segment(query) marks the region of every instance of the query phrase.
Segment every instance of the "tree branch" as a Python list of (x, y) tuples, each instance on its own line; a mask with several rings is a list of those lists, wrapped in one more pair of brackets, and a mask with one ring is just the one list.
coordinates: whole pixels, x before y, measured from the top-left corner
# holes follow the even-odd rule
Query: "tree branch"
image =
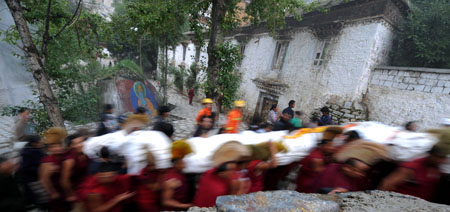
[(67, 22), (66, 23), (56, 34), (56, 35), (51, 38), (52, 39), (53, 39), (59, 36), (66, 28), (70, 26), (74, 23), (74, 19), (76, 18), (78, 19), (77, 15), (81, 14), (81, 6), (82, 0), (79, 0), (77, 6), (77, 7), (73, 15), (69, 21)]
[(41, 54), (45, 60), (46, 54), (48, 43), (50, 39), (49, 33), (50, 21), (50, 12), (52, 1), (53, 0), (49, 0), (48, 3), (46, 14), (45, 27), (44, 33), (43, 34), (41, 50)]

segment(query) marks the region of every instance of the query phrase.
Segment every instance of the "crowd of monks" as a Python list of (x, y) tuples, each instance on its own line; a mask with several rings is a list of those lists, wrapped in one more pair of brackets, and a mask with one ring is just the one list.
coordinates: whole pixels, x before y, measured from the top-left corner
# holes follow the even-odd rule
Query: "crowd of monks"
[[(256, 145), (247, 146), (235, 141), (226, 142), (213, 155), (212, 160), (214, 167), (202, 174), (187, 174), (182, 171), (185, 167), (184, 157), (193, 152), (185, 140), (174, 141), (171, 146), (171, 156), (172, 169), (156, 169), (155, 156), (151, 151), (146, 154), (147, 166), (137, 175), (129, 175), (123, 157), (103, 147), (98, 153), (98, 158), (89, 158), (83, 152), (83, 144), (90, 135), (88, 130), (80, 130), (75, 134), (67, 136), (65, 130), (58, 128), (50, 128), (41, 136), (27, 136), (23, 139), (29, 142), (21, 152), (21, 162), (17, 170), (8, 165), (9, 161), (5, 159), (0, 159), (0, 187), (5, 188), (4, 182), (19, 182), (20, 191), (24, 191), (24, 200), (12, 199), (8, 202), (6, 198), (14, 198), (4, 194), (7, 190), (0, 191), (1, 202), (0, 207), (1, 211), (27, 211), (27, 205), (46, 211), (106, 211), (110, 212), (127, 211), (184, 211), (193, 206), (204, 207), (214, 207), (217, 197), (224, 195), (240, 195), (261, 191), (276, 190), (289, 173), (293, 171), (297, 172), (296, 190), (304, 193), (323, 193), (328, 194), (376, 189), (392, 191), (419, 197), (431, 201), (440, 201), (448, 204), (448, 198), (438, 199), (443, 195), (448, 197), (448, 182), (443, 182), (439, 166), (445, 162), (449, 153), (450, 131), (446, 129), (436, 131), (439, 141), (428, 153), (425, 157), (406, 162), (399, 162), (386, 159), (386, 147), (363, 141), (355, 131), (344, 132), (342, 128), (337, 126), (329, 126), (324, 132), (316, 147), (303, 160), (284, 166), (278, 166), (275, 155), (284, 149), (281, 143), (269, 142)], [(228, 123), (223, 127), (224, 133), (237, 133), (242, 116), (243, 101), (236, 101), (234, 110), (228, 115)], [(149, 122), (145, 115), (133, 114), (128, 117), (123, 126), (126, 133), (144, 129)], [(212, 100), (204, 100), (205, 108), (200, 111), (196, 121), (201, 122), (206, 116), (214, 120), (212, 109)], [(15, 174), (15, 180), (7, 181), (9, 175)], [(337, 145), (336, 140), (342, 140), (343, 144)]]

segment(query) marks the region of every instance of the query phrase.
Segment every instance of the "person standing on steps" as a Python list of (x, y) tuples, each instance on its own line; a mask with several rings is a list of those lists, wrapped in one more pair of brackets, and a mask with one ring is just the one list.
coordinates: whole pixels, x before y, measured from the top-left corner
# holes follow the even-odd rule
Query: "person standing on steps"
[(192, 87), (188, 92), (189, 101), (189, 105), (192, 105), (192, 101), (194, 96), (195, 96), (194, 90)]

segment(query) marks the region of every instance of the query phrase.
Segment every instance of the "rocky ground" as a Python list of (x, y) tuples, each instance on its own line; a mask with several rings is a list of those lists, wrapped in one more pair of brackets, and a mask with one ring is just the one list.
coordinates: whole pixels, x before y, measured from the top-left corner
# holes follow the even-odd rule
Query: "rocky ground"
[(377, 191), (356, 192), (344, 193), (333, 195), (307, 194), (298, 193), (294, 191), (275, 191), (273, 192), (260, 192), (246, 195), (236, 196), (222, 196), (217, 199), (217, 207), (211, 208), (202, 208), (194, 207), (189, 209), (190, 212), (214, 212), (218, 211), (237, 212), (253, 211), (264, 212), (286, 211), (329, 212), (422, 212), (450, 212), (450, 206), (432, 203), (426, 201), (418, 198), (391, 192)]

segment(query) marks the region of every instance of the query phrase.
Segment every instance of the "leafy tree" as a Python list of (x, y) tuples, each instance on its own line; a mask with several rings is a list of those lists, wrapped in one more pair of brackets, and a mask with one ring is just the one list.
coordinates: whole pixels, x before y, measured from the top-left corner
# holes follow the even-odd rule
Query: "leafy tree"
[(160, 61), (159, 68), (162, 73), (159, 77), (163, 91), (163, 104), (167, 104), (168, 71), (169, 64), (168, 55), (169, 46), (174, 46), (183, 37), (183, 33), (186, 29), (187, 18), (187, 14), (185, 10), (185, 2), (177, 0), (154, 0), (150, 1), (144, 0), (135, 0), (126, 3), (126, 12), (121, 18), (122, 21), (127, 28), (131, 28), (134, 32), (132, 35), (140, 38), (144, 37), (155, 41), (160, 50), (161, 59)]
[(220, 111), (222, 99), (225, 94), (220, 89), (221, 86), (231, 86), (236, 83), (228, 81), (229, 85), (221, 85), (219, 78), (224, 75), (219, 72), (225, 69), (220, 67), (221, 63), (221, 52), (223, 49), (225, 40), (224, 34), (231, 31), (242, 24), (245, 21), (249, 21), (254, 24), (264, 23), (274, 37), (277, 29), (281, 29), (285, 24), (285, 18), (288, 14), (294, 16), (297, 20), (301, 20), (301, 14), (313, 10), (319, 4), (315, 3), (306, 3), (302, 0), (252, 0), (247, 6), (244, 13), (244, 1), (238, 0), (185, 0), (184, 3), (190, 16), (190, 27), (195, 33), (198, 40), (203, 41), (204, 31), (208, 32), (208, 45), (207, 50), (208, 56), (207, 79), (207, 84), (205, 92), (207, 96), (216, 99), (218, 109)]
[(450, 68), (450, 41), (448, 38), (450, 34), (450, 0), (415, 0), (413, 5), (406, 19), (399, 29), (398, 34), (394, 42), (391, 61), (392, 60), (393, 65), (408, 66), (442, 68)]
[[(4, 40), (21, 48), (29, 70), (36, 81), (40, 103), (27, 104), (37, 110), (35, 115), (40, 117), (39, 120), (44, 120), (45, 116), (41, 112), (40, 108), (45, 108), (46, 113), (53, 126), (65, 127), (62, 120), (66, 119), (76, 122), (84, 122), (95, 117), (99, 107), (99, 92), (96, 84), (98, 79), (102, 79), (107, 73), (95, 59), (102, 57), (102, 41), (110, 32), (105, 23), (104, 18), (85, 9), (81, 0), (75, 2), (67, 0), (56, 1), (50, 0), (39, 1), (27, 0), (20, 1), (16, 0), (7, 0), (6, 2), (15, 22), (14, 26), (3, 32)], [(28, 27), (32, 25), (32, 30)]]

